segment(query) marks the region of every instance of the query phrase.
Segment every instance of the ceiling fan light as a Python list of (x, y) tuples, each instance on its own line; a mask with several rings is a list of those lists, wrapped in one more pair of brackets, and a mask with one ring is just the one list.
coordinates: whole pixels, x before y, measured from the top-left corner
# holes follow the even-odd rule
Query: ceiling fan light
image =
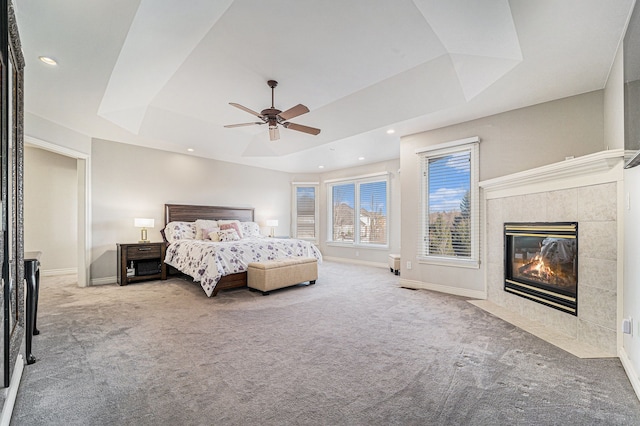
[(237, 108), (256, 116), (262, 120), (262, 122), (244, 123), (225, 125), (224, 128), (231, 128), (252, 125), (268, 124), (270, 139), (272, 141), (279, 139), (279, 132), (278, 125), (280, 124), (285, 128), (313, 135), (318, 135), (322, 130), (315, 128), (285, 121), (291, 118), (307, 113), (309, 110), (306, 106), (299, 104), (283, 112), (274, 106), (274, 89), (277, 85), (276, 80), (269, 80), (268, 84), (272, 91), (272, 103), (270, 108), (267, 108), (258, 113), (237, 103), (230, 102), (229, 104)]
[(271, 141), (278, 140), (279, 138), (279, 131), (277, 127), (278, 126), (270, 126), (269, 129), (269, 133), (270, 139)]

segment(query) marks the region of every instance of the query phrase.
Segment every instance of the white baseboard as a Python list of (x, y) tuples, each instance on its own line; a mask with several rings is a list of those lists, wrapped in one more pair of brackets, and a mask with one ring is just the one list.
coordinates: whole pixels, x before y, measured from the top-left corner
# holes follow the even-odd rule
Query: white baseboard
[(640, 400), (640, 379), (628, 355), (623, 347), (620, 347), (618, 353), (618, 355), (621, 362), (626, 373), (639, 400)]
[(24, 367), (24, 359), (22, 354), (18, 354), (15, 364), (14, 371), (10, 382), (10, 386), (4, 390), (5, 394), (5, 399), (0, 420), (0, 426), (9, 426), (11, 419), (14, 406), (23, 371)]
[(90, 285), (94, 286), (95, 285), (102, 285), (113, 284), (117, 283), (117, 278), (118, 277), (114, 276), (113, 277), (95, 278), (91, 279)]
[(400, 278), (400, 285), (407, 288), (424, 289), (429, 290), (476, 299), (481, 299), (483, 300), (487, 298), (486, 292), (447, 286), (436, 284), (404, 279)]
[(66, 268), (62, 269), (48, 269), (46, 270), (42, 269), (40, 270), (41, 276), (53, 276), (77, 274), (78, 272), (77, 268)]
[(377, 267), (388, 269), (389, 267), (387, 263), (374, 262), (358, 260), (346, 258), (335, 257), (323, 256), (324, 260), (337, 262), (342, 263), (356, 264), (359, 265)]

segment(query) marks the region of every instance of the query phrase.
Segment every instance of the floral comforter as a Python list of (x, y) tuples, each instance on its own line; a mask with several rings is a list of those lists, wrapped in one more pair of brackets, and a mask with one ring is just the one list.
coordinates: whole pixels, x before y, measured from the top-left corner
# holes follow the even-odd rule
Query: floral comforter
[(211, 297), (216, 285), (222, 276), (247, 271), (249, 262), (257, 262), (287, 257), (315, 257), (321, 263), (322, 255), (315, 245), (307, 241), (295, 239), (278, 239), (262, 237), (251, 237), (232, 242), (214, 242), (206, 240), (179, 240), (170, 244), (166, 251), (165, 263), (192, 277), (195, 282), (199, 282), (208, 297)]

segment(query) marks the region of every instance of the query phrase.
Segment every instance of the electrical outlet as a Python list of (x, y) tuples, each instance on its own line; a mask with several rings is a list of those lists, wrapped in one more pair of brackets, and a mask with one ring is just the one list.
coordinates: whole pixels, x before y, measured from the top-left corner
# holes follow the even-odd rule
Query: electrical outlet
[(632, 334), (632, 319), (623, 319), (622, 324), (622, 332), (625, 334)]
[(406, 264), (406, 269), (410, 270), (412, 269), (412, 265), (411, 261), (407, 261)]

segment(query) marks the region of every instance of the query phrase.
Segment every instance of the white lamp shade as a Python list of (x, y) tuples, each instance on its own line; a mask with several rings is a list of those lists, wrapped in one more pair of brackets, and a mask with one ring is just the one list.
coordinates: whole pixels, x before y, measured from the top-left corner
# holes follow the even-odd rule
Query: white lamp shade
[(153, 228), (154, 226), (154, 219), (144, 218), (135, 218), (134, 221), (134, 225), (135, 227), (148, 228)]
[(277, 227), (278, 225), (278, 220), (267, 220), (266, 222), (266, 226), (271, 227)]

